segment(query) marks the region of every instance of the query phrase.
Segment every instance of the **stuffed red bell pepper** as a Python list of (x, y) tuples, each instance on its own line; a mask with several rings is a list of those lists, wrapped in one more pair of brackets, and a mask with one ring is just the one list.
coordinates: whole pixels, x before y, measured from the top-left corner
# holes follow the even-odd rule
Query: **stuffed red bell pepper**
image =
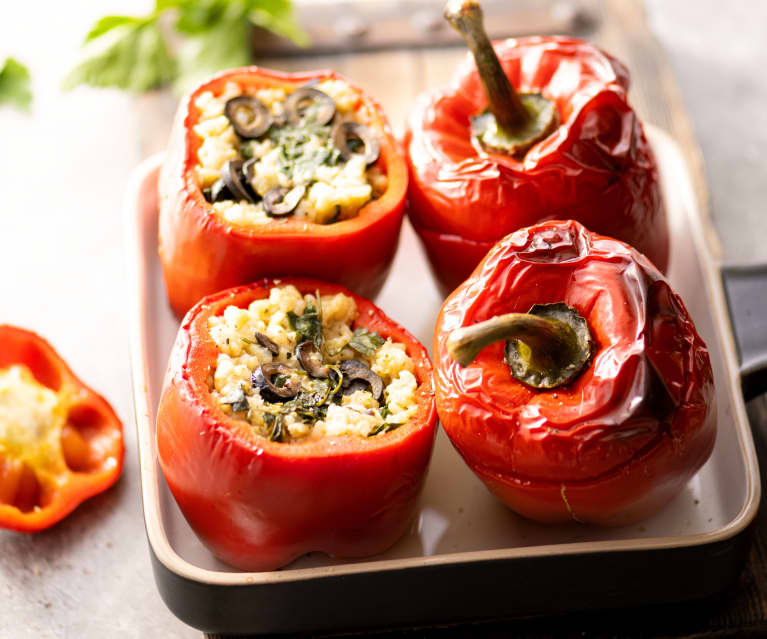
[(678, 295), (649, 260), (624, 243), (589, 232), (575, 221), (554, 221), (519, 230), (498, 242), (469, 278), (448, 297), (441, 310), (435, 330), (435, 387), (439, 417), (449, 437), (470, 467), (499, 499), (521, 515), (543, 522), (576, 521), (621, 526), (646, 517), (673, 499), (710, 455), (715, 441), (716, 419), (713, 377), (708, 352)]
[(185, 316), (173, 349), (158, 412), (157, 433), (159, 460), (171, 491), (193, 529), (217, 557), (243, 570), (275, 570), (312, 550), (339, 557), (361, 557), (384, 551), (402, 535), (411, 520), (431, 453), (436, 425), (430, 362), (423, 345), (371, 303), (337, 285), (285, 277), (232, 289), (204, 298)]
[(48, 528), (65, 517), (86, 499), (105, 490), (117, 481), (122, 469), (124, 452), (121, 422), (105, 399), (82, 383), (49, 344), (35, 333), (9, 325), (0, 325), (0, 527), (26, 532), (35, 532)]
[(669, 247), (668, 230), (655, 161), (639, 121), (626, 100), (630, 74), (620, 62), (587, 42), (565, 37), (535, 37), (512, 39), (491, 45), (483, 30), (481, 10), (475, 0), (449, 1), (445, 15), (465, 37), (473, 54), (459, 68), (450, 89), (422, 94), (412, 112), (404, 139), (410, 173), (408, 213), (430, 259), (433, 273), (446, 293), (463, 281), (494, 243), (512, 231), (549, 219), (575, 219), (594, 231), (623, 240), (648, 256), (661, 271), (666, 271)]
[(180, 317), (204, 295), (270, 275), (296, 274), (337, 282), (366, 297), (374, 297), (383, 285), (396, 249), (407, 186), (407, 169), (378, 103), (331, 71), (290, 75), (253, 67), (223, 72), (197, 88), (182, 101), (171, 135), (168, 154), (160, 176), (160, 252), (166, 286), (172, 308)]

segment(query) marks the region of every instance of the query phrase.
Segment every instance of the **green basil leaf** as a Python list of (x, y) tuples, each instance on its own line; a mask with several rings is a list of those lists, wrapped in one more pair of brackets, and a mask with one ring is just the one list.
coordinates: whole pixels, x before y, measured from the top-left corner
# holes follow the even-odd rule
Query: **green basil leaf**
[(191, 3), (193, 3), (197, 0), (155, 0), (155, 14), (158, 14), (168, 9), (178, 8)]
[[(176, 6), (179, 10), (175, 26), (178, 31), (185, 34), (195, 34), (203, 32), (209, 29), (221, 20), (222, 16), (226, 11), (229, 4), (239, 4), (238, 0), (234, 2), (227, 0), (175, 0)], [(244, 9), (240, 15), (245, 16)]]
[(251, 159), (255, 156), (255, 152), (253, 142), (254, 141), (249, 140), (241, 142), (240, 147), (240, 155), (243, 160), (247, 160)]
[(263, 417), (268, 430), (268, 439), (271, 441), (275, 441), (282, 442), (284, 432), (283, 425), (284, 417), (282, 413), (275, 414), (269, 413), (265, 413)]
[(303, 391), (299, 393), (292, 403), (291, 412), (296, 412), (304, 421), (311, 422), (315, 422), (326, 417), (327, 413), (327, 405), (325, 403), (329, 396), (327, 387), (324, 391), (308, 392)]
[[(215, 72), (227, 68), (249, 65), (252, 61), (250, 42), (254, 24), (303, 45), (309, 42), (306, 34), (295, 22), (291, 0), (155, 0), (154, 12), (142, 17), (113, 15), (103, 17), (88, 31), (80, 60), (64, 79), (63, 88), (70, 89), (82, 83), (98, 87), (114, 87), (141, 92), (174, 82), (177, 89), (185, 89)], [(182, 37), (176, 58), (169, 52), (159, 21), (169, 10), (175, 14), (174, 28)]]
[(98, 31), (98, 23), (90, 33), (98, 33), (87, 41), (84, 47), (81, 60), (69, 73), (63, 81), (63, 89), (68, 90), (82, 84), (98, 87), (116, 87), (136, 92), (142, 92), (165, 85), (171, 81), (175, 75), (175, 64), (169, 53), (164, 37), (158, 24), (150, 19), (135, 19), (129, 21), (119, 20), (103, 27), (110, 26), (107, 30)]
[(32, 94), (30, 86), (30, 74), (28, 70), (24, 65), (14, 58), (8, 57), (5, 61), (0, 69), (0, 105), (5, 104), (9, 104), (18, 109), (28, 111), (30, 108), (32, 100)]
[(101, 36), (112, 29), (122, 26), (138, 26), (147, 22), (150, 19), (141, 17), (118, 15), (110, 15), (100, 18), (87, 34), (85, 38), (86, 43)]
[(303, 315), (300, 316), (290, 310), (287, 314), (287, 316), (290, 327), (297, 333), (297, 344), (308, 340), (312, 341), (316, 349), (321, 352), (322, 342), (323, 338), (321, 321), (318, 310), (311, 304), (306, 305)]
[(394, 430), (399, 427), (403, 425), (403, 423), (391, 423), (385, 422), (373, 428), (367, 435), (367, 437), (373, 437), (379, 434), (383, 433), (387, 433)]
[(184, 12), (177, 23), (179, 30), (184, 29), (185, 37), (179, 49), (178, 62), (179, 76), (175, 84), (176, 90), (182, 92), (195, 85), (215, 72), (223, 69), (246, 66), (252, 62), (249, 39), (250, 29), (245, 8), (241, 2), (236, 0), (209, 2), (201, 9), (192, 8)]
[(244, 0), (249, 9), (249, 19), (252, 24), (270, 31), (278, 35), (291, 40), (301, 47), (307, 47), (310, 41), (307, 33), (295, 21), (292, 2), (288, 0)]
[(354, 334), (348, 345), (358, 352), (371, 358), (375, 353), (386, 341), (376, 332), (368, 330), (364, 328), (356, 328)]
[(278, 374), (273, 377), (272, 382), (273, 385), (279, 388), (283, 388), (289, 379), (289, 375)]

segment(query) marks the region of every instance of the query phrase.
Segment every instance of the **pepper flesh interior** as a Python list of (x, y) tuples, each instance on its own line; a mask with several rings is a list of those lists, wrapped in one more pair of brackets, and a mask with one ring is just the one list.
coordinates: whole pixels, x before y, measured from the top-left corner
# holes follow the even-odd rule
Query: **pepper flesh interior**
[(16, 505), (25, 511), (37, 506), (37, 499), (27, 499), (22, 494), (25, 484), (54, 483), (56, 478), (69, 472), (62, 449), (62, 433), (66, 423), (70, 394), (66, 385), (57, 392), (39, 383), (26, 365), (16, 364), (0, 371), (0, 454), (6, 474), (15, 475), (19, 482), (9, 488), (9, 477), (5, 476), (5, 494), (0, 497), (0, 502)]
[(10, 455), (33, 463), (37, 466), (55, 471), (63, 470), (63, 460), (60, 452), (60, 437), (67, 413), (67, 394), (65, 390), (57, 392), (37, 382), (29, 368), (24, 365), (16, 364), (0, 371), (0, 451)]

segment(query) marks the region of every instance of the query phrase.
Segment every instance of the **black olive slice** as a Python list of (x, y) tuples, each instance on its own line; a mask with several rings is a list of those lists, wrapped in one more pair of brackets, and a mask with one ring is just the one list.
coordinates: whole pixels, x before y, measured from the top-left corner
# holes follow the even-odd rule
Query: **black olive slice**
[(251, 378), (251, 383), (254, 388), (258, 390), (263, 400), (268, 403), (283, 402), (284, 399), (272, 393), (269, 386), (266, 381), (263, 373), (260, 367), (253, 371)]
[(302, 86), (297, 89), (286, 98), (284, 105), (287, 119), (289, 123), (295, 126), (299, 125), (304, 120), (308, 110), (313, 105), (317, 106), (314, 112), (316, 124), (324, 125), (330, 122), (334, 117), (336, 110), (336, 106), (334, 101), (330, 96), (319, 90), (310, 86)]
[(250, 202), (255, 202), (242, 180), (242, 172), (243, 164), (242, 160), (229, 160), (223, 166), (221, 172), (221, 178), (227, 186), (233, 197), (236, 201), (246, 200)]
[(255, 158), (251, 158), (244, 162), (242, 169), (242, 173), (245, 179), (246, 183), (250, 184), (254, 176), (255, 165), (259, 161)]
[(383, 380), (362, 362), (358, 360), (349, 359), (343, 361), (339, 364), (339, 368), (344, 375), (343, 382), (344, 390), (352, 388), (356, 390), (362, 390), (356, 381), (365, 382), (374, 398), (379, 399), (383, 392)]
[(271, 352), (275, 356), (279, 355), (280, 349), (278, 345), (266, 335), (257, 331), (255, 334), (255, 338), (259, 345), (265, 348)]
[(225, 107), (225, 115), (239, 136), (246, 139), (254, 139), (265, 133), (271, 125), (272, 119), (268, 109), (264, 104), (254, 97), (250, 96), (238, 96), (227, 101)]
[(264, 207), (268, 216), (273, 217), (281, 217), (289, 215), (293, 212), (306, 192), (306, 185), (299, 185), (290, 189), (286, 187), (276, 187), (268, 191), (263, 198)]
[[(300, 391), (300, 381), (293, 376), (296, 371), (294, 369), (282, 364), (272, 362), (263, 364), (253, 372), (251, 379), (253, 386), (259, 389), (262, 397), (265, 401), (272, 402), (277, 402), (292, 398)], [(276, 375), (283, 375), (287, 378), (284, 386), (278, 386), (274, 384), (272, 380)]]
[(255, 158), (251, 158), (243, 163), (241, 174), (241, 182), (245, 190), (247, 191), (252, 202), (256, 202), (261, 198), (253, 186), (252, 181), (254, 176), (255, 166), (259, 160)]
[(312, 377), (317, 378), (328, 378), (330, 374), (329, 366), (321, 365), (321, 358), (314, 344), (310, 339), (299, 344), (296, 348), (296, 356), (304, 370)]
[(358, 391), (365, 391), (370, 389), (370, 385), (366, 382), (359, 379), (356, 379), (347, 386), (342, 388), (341, 394), (345, 396), (351, 395)]
[(212, 186), (210, 190), (210, 202), (217, 202), (232, 199), (232, 195), (223, 179), (218, 179)]
[[(339, 122), (334, 126), (331, 134), (334, 145), (340, 152), (343, 159), (348, 160), (354, 155), (362, 155), (367, 165), (374, 163), (378, 159), (380, 152), (380, 146), (378, 141), (373, 135), (370, 129), (359, 123), (347, 121), (343, 122)], [(356, 142), (353, 146), (359, 146), (363, 147), (361, 151), (350, 148), (350, 142)]]

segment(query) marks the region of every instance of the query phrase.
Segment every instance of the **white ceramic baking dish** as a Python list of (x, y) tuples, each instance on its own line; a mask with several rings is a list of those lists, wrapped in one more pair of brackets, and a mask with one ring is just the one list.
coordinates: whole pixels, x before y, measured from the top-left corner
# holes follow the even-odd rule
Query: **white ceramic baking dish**
[[(672, 231), (670, 280), (684, 299), (701, 335), (709, 346), (715, 373), (719, 411), (718, 436), (712, 457), (673, 503), (644, 523), (614, 530), (574, 525), (546, 527), (516, 517), (489, 494), (440, 432), (417, 516), (407, 535), (386, 553), (363, 561), (337, 561), (319, 554), (306, 555), (283, 570), (265, 573), (241, 573), (216, 560), (197, 539), (171, 497), (158, 466), (155, 448), (155, 414), (167, 359), (178, 325), (167, 304), (157, 253), (157, 172), (163, 157), (153, 156), (135, 170), (125, 202), (132, 368), (146, 531), (158, 587), (169, 608), (186, 623), (211, 633), (279, 632), (443, 623), (500, 616), (530, 615), (702, 597), (727, 588), (737, 577), (747, 557), (751, 525), (760, 499), (758, 467), (743, 400), (736, 347), (729, 321), (719, 264), (710, 257), (705, 229), (682, 158), (673, 141), (658, 129), (646, 127), (659, 162)], [(412, 229), (406, 224), (390, 278), (376, 303), (429, 346), (440, 298)]]

